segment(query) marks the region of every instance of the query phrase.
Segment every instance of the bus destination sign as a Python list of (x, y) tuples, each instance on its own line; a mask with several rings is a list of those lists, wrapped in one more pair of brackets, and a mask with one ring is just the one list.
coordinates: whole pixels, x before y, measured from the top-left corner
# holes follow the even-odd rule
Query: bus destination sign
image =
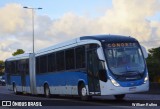
[(111, 43), (107, 44), (107, 47), (111, 48), (112, 47), (133, 47), (137, 46), (137, 43)]

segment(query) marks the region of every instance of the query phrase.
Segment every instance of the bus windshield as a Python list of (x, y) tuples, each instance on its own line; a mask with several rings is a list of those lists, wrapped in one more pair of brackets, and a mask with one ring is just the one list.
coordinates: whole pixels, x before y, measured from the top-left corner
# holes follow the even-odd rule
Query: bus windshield
[(144, 72), (145, 66), (144, 60), (142, 54), (142, 53), (139, 46), (136, 43), (132, 44), (133, 43), (128, 44), (124, 43), (125, 44), (106, 44), (105, 50), (105, 54), (107, 58), (109, 68), (112, 72), (114, 74), (118, 76), (119, 75), (125, 75), (131, 73), (138, 74), (142, 74)]

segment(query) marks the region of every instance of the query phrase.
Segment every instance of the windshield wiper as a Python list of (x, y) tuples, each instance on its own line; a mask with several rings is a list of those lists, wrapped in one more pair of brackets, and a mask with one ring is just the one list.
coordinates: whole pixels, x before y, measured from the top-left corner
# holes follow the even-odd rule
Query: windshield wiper
[(121, 72), (119, 73), (123, 73), (118, 76), (126, 76), (137, 75), (135, 74), (142, 76), (142, 74), (138, 71), (133, 71), (129, 70), (131, 71)]
[(141, 77), (142, 77), (142, 74), (138, 71), (125, 71), (127, 72), (121, 75), (122, 76), (130, 76), (135, 75), (133, 76), (138, 75)]
[(116, 79), (118, 79), (122, 77), (126, 77), (134, 75), (132, 76), (140, 75), (138, 76), (142, 77), (142, 74), (138, 71), (134, 71), (130, 70), (131, 71), (119, 72), (123, 74), (117, 75), (116, 74)]
[[(128, 71), (124, 72), (120, 72), (124, 74), (114, 76), (116, 77), (116, 79), (124, 78), (128, 78), (136, 76), (141, 76), (140, 77), (140, 79), (143, 75), (138, 71)], [(137, 78), (138, 77), (136, 77), (136, 78)]]

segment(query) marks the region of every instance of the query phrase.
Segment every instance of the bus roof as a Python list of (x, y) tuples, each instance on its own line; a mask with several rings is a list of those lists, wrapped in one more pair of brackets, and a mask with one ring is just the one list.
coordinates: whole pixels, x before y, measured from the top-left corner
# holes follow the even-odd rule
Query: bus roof
[(80, 41), (91, 40), (96, 40), (102, 42), (136, 42), (138, 41), (134, 38), (129, 36), (127, 37), (128, 36), (116, 35), (92, 35), (90, 36), (84, 36), (77, 38), (67, 41), (51, 46), (40, 50), (35, 53), (37, 54), (41, 54), (41, 53), (49, 51), (54, 49), (61, 48), (62, 48), (69, 45), (75, 44)]
[(29, 57), (29, 53), (25, 53), (23, 54), (22, 54), (14, 56), (11, 57), (6, 59), (6, 61), (18, 60), (23, 59), (28, 59)]
[(41, 53), (49, 51), (55, 49), (64, 48), (62, 47), (68, 46), (74, 44), (76, 44), (78, 39), (80, 38), (76, 38), (74, 39), (60, 43), (57, 44), (46, 48), (40, 50), (35, 53), (37, 56), (37, 54), (41, 54)]
[(97, 40), (101, 42), (136, 42), (138, 41), (134, 38), (129, 36), (127, 37), (128, 36), (116, 35), (96, 35), (94, 36), (86, 36), (80, 37), (80, 40), (89, 40), (87, 39)]
[[(60, 48), (74, 44), (75, 44), (80, 41), (95, 40), (102, 42), (136, 42), (138, 41), (134, 38), (129, 36), (116, 35), (112, 35), (108, 34), (110, 35), (98, 35), (84, 36), (77, 38), (64, 42), (48, 47), (40, 50), (34, 53), (37, 54), (35, 55), (39, 54), (49, 51), (53, 49), (57, 49)], [(29, 58), (29, 53), (24, 53), (26, 54), (23, 54), (11, 57), (5, 60), (7, 61), (14, 60), (25, 59)]]

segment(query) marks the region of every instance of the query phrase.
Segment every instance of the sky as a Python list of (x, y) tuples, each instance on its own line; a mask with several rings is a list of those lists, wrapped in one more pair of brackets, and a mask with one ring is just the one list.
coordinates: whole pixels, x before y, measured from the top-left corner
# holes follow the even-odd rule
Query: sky
[(71, 12), (78, 15), (82, 16), (87, 15), (93, 17), (98, 17), (102, 15), (103, 15), (103, 10), (104, 12), (107, 8), (111, 8), (112, 4), (112, 0), (79, 0), (1, 0), (0, 3), (0, 7), (2, 7), (6, 5), (7, 4), (13, 4), (11, 3), (21, 4), (22, 6), (35, 7), (40, 7), (44, 9), (40, 11), (35, 12), (39, 15), (48, 15), (50, 18), (55, 19), (59, 18), (65, 14), (66, 13)]
[(9, 57), (18, 49), (23, 49), (26, 53), (32, 52), (32, 15), (31, 10), (26, 9), (22, 8), (25, 6), (37, 8), (40, 7), (44, 9), (40, 10), (35, 10), (34, 14), (35, 16), (35, 23), (34, 21), (35, 29), (35, 51), (39, 50), (46, 47), (75, 38), (86, 35), (109, 34), (117, 34), (122, 35), (131, 36), (135, 38), (144, 46), (148, 49), (160, 46), (160, 0), (1, 0), (0, 5), (0, 55), (1, 53), (0, 60), (4, 60)]

